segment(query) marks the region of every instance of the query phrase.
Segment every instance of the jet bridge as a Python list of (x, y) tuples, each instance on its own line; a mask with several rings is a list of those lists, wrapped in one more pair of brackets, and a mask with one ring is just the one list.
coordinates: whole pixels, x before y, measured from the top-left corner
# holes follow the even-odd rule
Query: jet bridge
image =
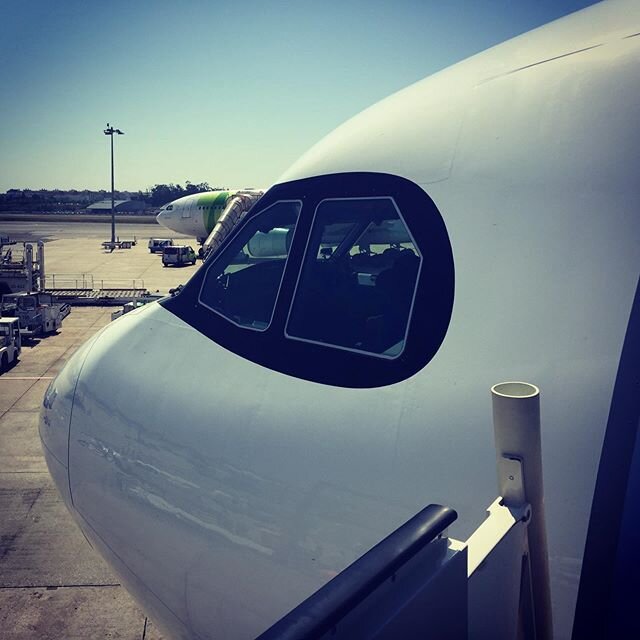
[(524, 383), (505, 383), (492, 387), (499, 490), (501, 494), (488, 509), (488, 517), (465, 543), (447, 537), (447, 528), (458, 516), (452, 509), (438, 505), (429, 505), (348, 567), (260, 636), (258, 640), (335, 640), (436, 638), (440, 640), (475, 638), (542, 640), (552, 638), (550, 592), (543, 504), (540, 435), (539, 391), (535, 386)]
[(261, 190), (244, 190), (236, 193), (228, 199), (225, 208), (213, 229), (206, 240), (203, 245), (203, 259), (214, 253), (235, 226), (241, 221), (256, 202), (260, 199), (264, 192)]

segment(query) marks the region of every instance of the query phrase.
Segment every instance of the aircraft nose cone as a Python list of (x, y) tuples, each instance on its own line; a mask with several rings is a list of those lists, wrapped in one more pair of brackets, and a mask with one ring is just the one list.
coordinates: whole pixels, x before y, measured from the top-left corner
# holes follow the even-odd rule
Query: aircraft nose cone
[(45, 459), (50, 473), (56, 485), (68, 508), (71, 508), (71, 499), (68, 468), (69, 464), (68, 447), (70, 423), (76, 385), (79, 378), (84, 361), (96, 337), (94, 337), (78, 350), (48, 387), (44, 397), (40, 413), (39, 432)]

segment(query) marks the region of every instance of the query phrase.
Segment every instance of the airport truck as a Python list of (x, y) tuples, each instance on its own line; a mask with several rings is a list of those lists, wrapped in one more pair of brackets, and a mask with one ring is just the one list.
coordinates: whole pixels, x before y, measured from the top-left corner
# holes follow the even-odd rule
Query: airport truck
[(0, 316), (20, 318), (20, 333), (26, 338), (30, 338), (45, 335), (57, 331), (65, 318), (70, 314), (70, 304), (58, 302), (49, 294), (43, 293), (15, 293), (3, 295), (0, 305)]
[(20, 318), (12, 317), (0, 317), (0, 372), (4, 372), (13, 364), (18, 361), (21, 351)]

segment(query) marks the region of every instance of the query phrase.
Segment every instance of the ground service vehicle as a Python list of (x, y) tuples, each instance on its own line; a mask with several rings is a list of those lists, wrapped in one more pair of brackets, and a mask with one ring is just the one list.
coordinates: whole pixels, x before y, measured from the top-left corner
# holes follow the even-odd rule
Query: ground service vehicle
[(26, 337), (35, 337), (45, 335), (57, 331), (71, 311), (70, 304), (55, 301), (52, 295), (44, 293), (15, 293), (3, 295), (0, 304), (0, 310), (4, 316), (20, 317), (21, 334)]
[(43, 241), (38, 241), (35, 252), (32, 244), (19, 242), (0, 244), (0, 295), (13, 292), (25, 291), (29, 292), (38, 290), (43, 286), (45, 270), (44, 245)]
[(164, 248), (168, 247), (173, 245), (173, 239), (163, 238), (150, 238), (148, 243), (149, 253), (162, 253)]
[(20, 322), (18, 318), (12, 318), (0, 317), (0, 372), (4, 372), (13, 364), (18, 361), (21, 351)]
[[(505, 380), (530, 382), (541, 389), (542, 449), (554, 638), (638, 638), (640, 459), (638, 371), (640, 360), (640, 126), (640, 2), (619, 0), (595, 5), (495, 47), (398, 92), (349, 120), (308, 151), (267, 191), (176, 295), (132, 312), (102, 330), (75, 354), (45, 394), (40, 431), (48, 464), (60, 492), (83, 531), (154, 620), (174, 638), (275, 638), (270, 630), (428, 504), (437, 503), (458, 511), (449, 533), (462, 541), (475, 530), (496, 494), (490, 387)], [(424, 620), (413, 636), (440, 638), (437, 614)], [(493, 638), (503, 615), (490, 618), (474, 637)], [(493, 600), (509, 597), (509, 588), (485, 590)], [(520, 562), (509, 573), (520, 585)], [(520, 468), (516, 451), (507, 462)]]
[(191, 246), (181, 245), (177, 246), (169, 246), (163, 248), (162, 257), (163, 266), (167, 266), (171, 265), (176, 266), (182, 266), (190, 264), (195, 264), (197, 257), (195, 252)]

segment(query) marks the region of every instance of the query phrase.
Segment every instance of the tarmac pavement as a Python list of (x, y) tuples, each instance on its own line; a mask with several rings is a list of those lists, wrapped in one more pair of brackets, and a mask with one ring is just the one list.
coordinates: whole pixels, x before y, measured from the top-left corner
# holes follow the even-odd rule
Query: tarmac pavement
[[(160, 633), (134, 602), (99, 556), (91, 548), (65, 508), (48, 473), (40, 447), (38, 420), (43, 395), (50, 381), (61, 369), (77, 348), (109, 321), (116, 307), (74, 307), (58, 333), (23, 346), (21, 361), (0, 377), (0, 640), (80, 638), (110, 638), (160, 640)], [(113, 281), (143, 279), (146, 287), (163, 293), (183, 282), (199, 267), (162, 268), (160, 256), (149, 254), (145, 242), (129, 250), (103, 251), (97, 238), (71, 237), (66, 228), (59, 238), (51, 237), (46, 245), (45, 257), (47, 273), (90, 273), (97, 280)]]

